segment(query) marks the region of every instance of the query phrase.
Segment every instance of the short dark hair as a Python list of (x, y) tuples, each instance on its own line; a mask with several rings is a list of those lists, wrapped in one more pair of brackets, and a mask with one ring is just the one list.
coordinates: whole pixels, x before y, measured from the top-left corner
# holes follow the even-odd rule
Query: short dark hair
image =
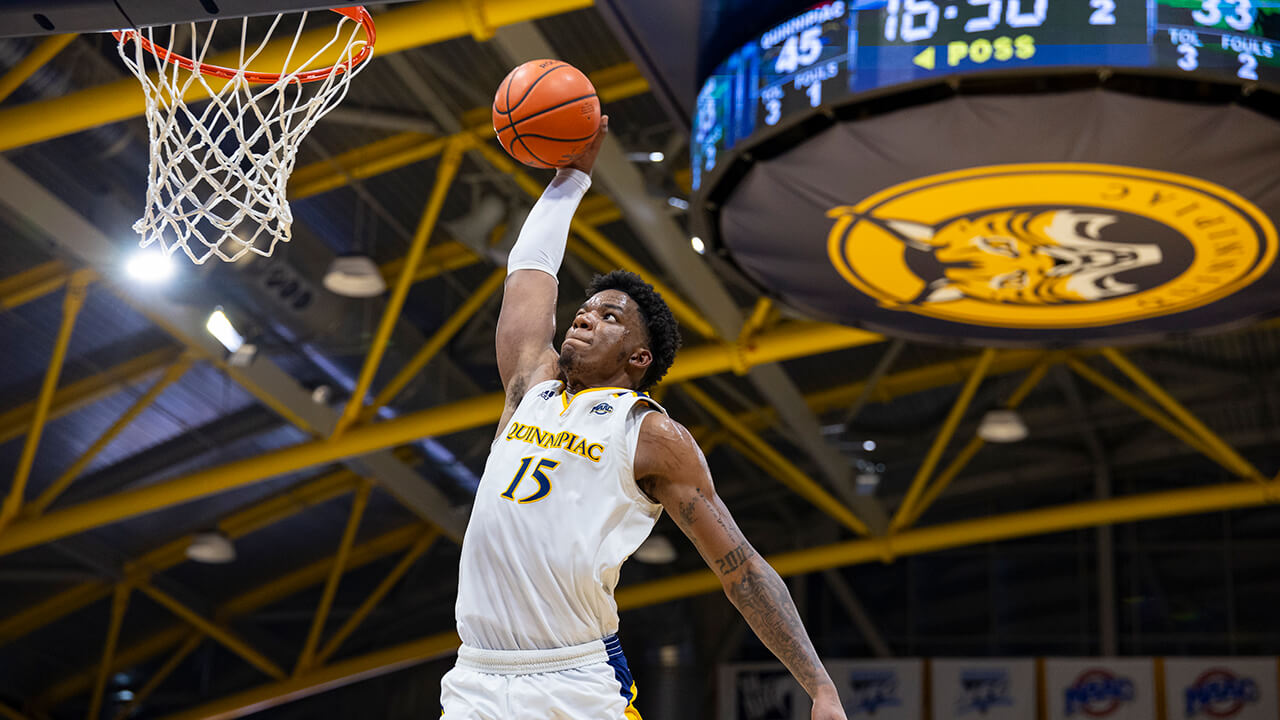
[(603, 275), (596, 275), (587, 289), (588, 298), (606, 290), (617, 290), (625, 293), (636, 302), (647, 332), (649, 349), (653, 356), (653, 361), (643, 377), (637, 390), (644, 392), (658, 383), (674, 362), (675, 356), (682, 343), (677, 322), (670, 309), (659, 293), (637, 274), (623, 270), (615, 270)]

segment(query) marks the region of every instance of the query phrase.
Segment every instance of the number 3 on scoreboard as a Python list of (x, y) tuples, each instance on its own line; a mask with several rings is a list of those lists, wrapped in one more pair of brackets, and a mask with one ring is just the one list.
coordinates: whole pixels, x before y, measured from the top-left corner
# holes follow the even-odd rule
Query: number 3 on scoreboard
[(542, 499), (548, 495), (552, 487), (549, 477), (543, 472), (544, 467), (549, 471), (554, 469), (561, 463), (557, 461), (543, 458), (538, 461), (531, 474), (532, 478), (538, 483), (538, 489), (526, 497), (518, 499), (514, 497), (514, 493), (518, 486), (524, 478), (534, 457), (528, 456), (520, 459), (520, 465), (508, 488), (500, 496), (504, 498), (522, 504), (529, 504)]

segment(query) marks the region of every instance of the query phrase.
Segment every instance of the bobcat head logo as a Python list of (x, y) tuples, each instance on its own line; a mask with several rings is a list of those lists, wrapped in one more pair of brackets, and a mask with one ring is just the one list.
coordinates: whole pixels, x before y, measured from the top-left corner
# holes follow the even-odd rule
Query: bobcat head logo
[(931, 282), (916, 302), (937, 303), (967, 298), (989, 302), (1037, 305), (1096, 301), (1137, 292), (1143, 288), (1121, 281), (1117, 276), (1123, 272), (1160, 264), (1164, 256), (1159, 245), (1101, 240), (1102, 230), (1117, 221), (1114, 215), (1061, 209), (1038, 211), (1005, 210), (950, 220), (937, 228), (906, 220), (887, 220), (882, 223), (913, 250), (929, 253), (944, 267), (944, 276)]
[(1057, 330), (1074, 338), (1111, 336), (1105, 329), (1189, 311), (1221, 301), (1264, 276), (1277, 258), (1276, 228), (1259, 208), (1227, 189), (1196, 178), (1148, 169), (1084, 163), (1029, 163), (968, 168), (902, 182), (851, 204), (829, 208), (826, 252), (832, 269), (859, 294), (842, 306), (839, 294), (820, 287), (810, 292), (815, 306), (848, 322), (925, 335), (966, 336), (976, 327), (1001, 329), (989, 336), (1018, 341), (1017, 331), (1058, 342)]

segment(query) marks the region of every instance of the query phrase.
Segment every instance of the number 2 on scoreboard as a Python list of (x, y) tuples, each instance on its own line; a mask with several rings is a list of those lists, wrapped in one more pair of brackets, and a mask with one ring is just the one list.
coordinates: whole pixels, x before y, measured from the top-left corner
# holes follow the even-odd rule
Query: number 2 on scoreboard
[(1248, 80), (1258, 80), (1257, 69), (1258, 61), (1256, 57), (1248, 53), (1240, 53), (1238, 56), (1241, 66), (1237, 73), (1238, 77)]
[(1096, 26), (1103, 25), (1116, 25), (1116, 19), (1114, 13), (1116, 5), (1114, 0), (1090, 0), (1090, 5), (1094, 10), (1089, 19), (1089, 23)]

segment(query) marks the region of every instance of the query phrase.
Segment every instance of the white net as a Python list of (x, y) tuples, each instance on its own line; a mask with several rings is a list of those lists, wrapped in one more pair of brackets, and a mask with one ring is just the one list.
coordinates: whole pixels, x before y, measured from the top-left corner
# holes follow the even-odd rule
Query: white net
[[(218, 22), (150, 28), (120, 34), (119, 53), (144, 88), (150, 147), (150, 160), (145, 214), (134, 224), (143, 248), (158, 242), (168, 256), (180, 248), (198, 265), (213, 256), (233, 262), (249, 252), (268, 257), (279, 243), (290, 241), (292, 214), (285, 192), (300, 143), (320, 118), (344, 99), (351, 79), (368, 63), (357, 56), (367, 43), (362, 23), (329, 11), (319, 14), (339, 21), (331, 33), (319, 29), (304, 33), (308, 13), (303, 13), (292, 38), (270, 42), (283, 16), (276, 16), (255, 48), (250, 50), (250, 18), (239, 20), (240, 55), (231, 69), (204, 64), (218, 32)], [(271, 73), (247, 69), (255, 63), (271, 65)]]

